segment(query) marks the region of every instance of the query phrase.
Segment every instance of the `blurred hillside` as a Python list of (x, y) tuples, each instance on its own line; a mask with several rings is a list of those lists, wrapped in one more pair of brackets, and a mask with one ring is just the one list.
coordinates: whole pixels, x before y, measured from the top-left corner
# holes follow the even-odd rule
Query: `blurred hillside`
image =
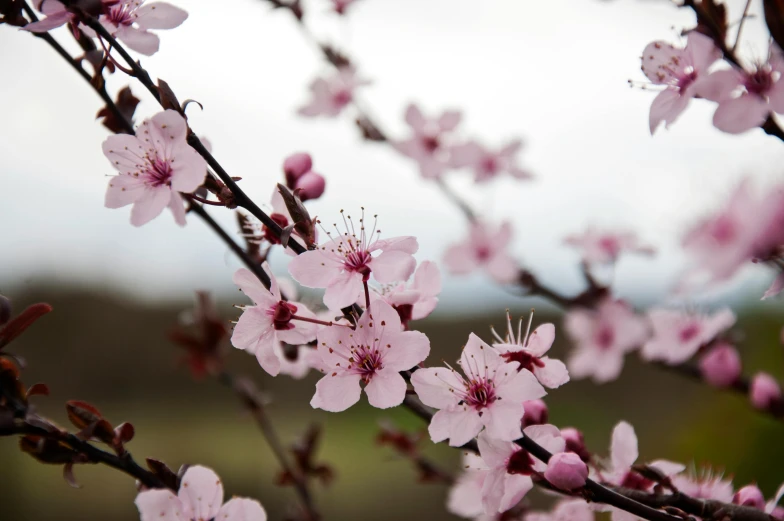
[[(55, 292), (36, 290), (11, 295), (16, 312), (35, 301), (49, 301), (55, 309), (10, 347), (29, 363), (23, 378), (28, 384), (41, 381), (49, 385), (53, 395), (34, 399), (41, 412), (66, 425), (64, 401), (76, 398), (94, 403), (115, 424), (128, 420), (136, 426), (136, 437), (127, 447), (139, 461), (152, 456), (175, 468), (184, 463), (199, 463), (212, 467), (223, 477), (228, 495), (249, 495), (261, 500), (273, 519), (280, 519), (295, 496), (290, 490), (282, 491), (272, 484), (278, 467), (255, 426), (230, 391), (211, 379), (197, 382), (177, 363), (183, 352), (166, 341), (166, 332), (191, 302), (160, 304), (133, 301), (109, 293), (87, 293), (60, 289)], [(784, 425), (754, 413), (742, 399), (644, 366), (631, 357), (620, 380), (600, 387), (587, 382), (572, 382), (548, 396), (551, 421), (560, 426), (576, 425), (584, 430), (589, 447), (605, 455), (612, 426), (623, 418), (637, 428), (642, 460), (659, 458), (698, 463), (709, 461), (736, 477), (738, 486), (756, 479), (767, 496), (784, 480)], [(229, 370), (250, 376), (274, 398), (269, 411), (287, 442), (292, 440), (314, 420), (325, 426), (325, 438), (319, 457), (336, 468), (337, 480), (326, 490), (320, 489), (317, 500), (327, 519), (455, 519), (443, 510), (446, 488), (440, 485), (418, 485), (410, 466), (387, 449), (374, 446), (379, 420), (386, 418), (413, 430), (426, 427), (405, 410), (379, 411), (363, 404), (339, 415), (312, 410), (309, 405), (317, 375), (298, 382), (282, 376), (274, 379), (263, 373), (252, 356), (232, 349)], [(1, 438), (0, 447), (0, 517), (2, 521), (64, 519), (124, 521), (138, 519), (133, 481), (119, 472), (99, 466), (78, 467), (75, 474), (84, 488), (74, 491), (62, 480), (60, 468), (41, 465), (18, 451), (16, 439)], [(764, 369), (780, 377), (784, 374), (784, 354), (778, 340), (783, 321), (778, 304), (742, 313), (738, 329), (747, 332), (741, 350), (747, 371)], [(474, 318), (426, 320), (413, 325), (430, 336), (433, 349), (430, 361), (455, 360), (470, 331), (489, 339), (489, 324), (502, 325), (503, 310), (480, 309)], [(460, 453), (442, 445), (429, 447), (429, 453), (446, 468), (458, 470)], [(567, 348), (559, 317), (537, 314), (536, 322), (555, 321), (559, 332), (553, 354), (560, 358)], [(227, 320), (239, 314), (228, 302), (220, 304), (221, 313)], [(521, 299), (513, 314), (525, 314), (531, 303)]]

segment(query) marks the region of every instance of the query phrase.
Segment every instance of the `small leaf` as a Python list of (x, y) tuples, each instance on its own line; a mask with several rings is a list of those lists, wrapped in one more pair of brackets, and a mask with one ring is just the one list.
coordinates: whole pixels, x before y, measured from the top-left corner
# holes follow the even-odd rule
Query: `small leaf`
[(0, 349), (7, 345), (24, 331), (37, 320), (44, 315), (52, 311), (51, 305), (44, 303), (39, 303), (31, 305), (20, 314), (15, 317), (5, 324), (0, 330)]
[(114, 430), (116, 438), (120, 444), (124, 444), (130, 442), (134, 437), (135, 433), (135, 429), (131, 423), (125, 422), (120, 425)]
[(133, 95), (129, 87), (125, 86), (117, 95), (117, 100), (115, 104), (124, 120), (122, 120), (112, 111), (106, 106), (97, 113), (96, 118), (103, 118), (102, 123), (106, 128), (115, 133), (125, 133), (129, 132), (128, 126), (133, 127), (133, 116), (136, 108), (140, 100)]
[(180, 104), (176, 96), (168, 84), (163, 79), (158, 79), (158, 90), (160, 98), (160, 103), (164, 109), (171, 109), (178, 112), (184, 116), (184, 114)]
[(50, 391), (47, 385), (43, 383), (34, 383), (27, 391), (27, 397), (38, 395), (49, 396)]
[(151, 472), (163, 482), (166, 487), (175, 491), (179, 489), (179, 476), (171, 470), (165, 463), (148, 457), (146, 460), (147, 465)]
[(63, 472), (63, 476), (66, 482), (72, 487), (78, 489), (82, 487), (77, 481), (73, 471), (74, 464), (71, 462), (64, 464)]
[(278, 183), (277, 187), (292, 218), (294, 224), (294, 228), (299, 236), (309, 245), (313, 244), (315, 240), (315, 230), (313, 221), (300, 199), (293, 194), (286, 186)]
[(66, 408), (68, 417), (72, 424), (78, 428), (83, 429), (100, 422), (103, 418), (99, 410), (92, 405), (86, 402), (75, 400), (71, 400), (66, 403)]

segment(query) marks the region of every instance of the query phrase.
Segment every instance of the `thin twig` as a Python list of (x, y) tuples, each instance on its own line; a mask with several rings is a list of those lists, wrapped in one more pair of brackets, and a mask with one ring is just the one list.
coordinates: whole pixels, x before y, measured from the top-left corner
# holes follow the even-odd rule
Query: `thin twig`
[(748, 12), (752, 2), (752, 0), (747, 0), (742, 16), (739, 22), (738, 28), (734, 44), (731, 50), (732, 50), (733, 54), (736, 50), (740, 42), (743, 27), (746, 20), (748, 16)]

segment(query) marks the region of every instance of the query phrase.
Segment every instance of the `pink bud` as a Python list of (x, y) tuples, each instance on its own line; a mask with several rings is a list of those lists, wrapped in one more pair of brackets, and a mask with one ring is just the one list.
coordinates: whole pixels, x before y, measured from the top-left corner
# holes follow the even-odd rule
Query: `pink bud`
[(587, 466), (578, 455), (572, 452), (555, 453), (549, 460), (544, 476), (550, 483), (560, 489), (570, 491), (581, 487), (585, 485), (588, 474), (588, 470)]
[(769, 409), (772, 405), (781, 400), (781, 390), (775, 379), (770, 375), (763, 372), (758, 372), (754, 377), (751, 383), (750, 390), (750, 400), (753, 406), (759, 409)]
[(312, 169), (312, 159), (310, 155), (306, 153), (296, 153), (291, 155), (284, 160), (283, 168), (286, 179), (287, 186), (293, 190), (294, 188), (295, 181), (301, 177)]
[(294, 188), (295, 190), (299, 190), (298, 195), (302, 201), (316, 199), (322, 195), (325, 189), (325, 181), (324, 177), (317, 173), (313, 172), (308, 172), (295, 181)]
[(523, 428), (533, 425), (539, 425), (547, 423), (549, 415), (547, 406), (543, 400), (536, 399), (538, 400), (523, 401), (524, 411), (524, 415), (522, 419), (522, 428)]
[(765, 500), (763, 495), (759, 488), (755, 485), (747, 485), (738, 490), (735, 494), (732, 501), (734, 504), (756, 508), (761, 510), (765, 510)]
[(778, 506), (777, 506), (769, 513), (772, 517), (780, 520), (784, 520), (784, 507)]
[(561, 435), (565, 442), (565, 450), (568, 452), (573, 452), (580, 456), (581, 459), (586, 463), (590, 461), (591, 456), (585, 445), (583, 433), (577, 429), (569, 427), (567, 428), (561, 429)]
[(700, 370), (704, 379), (710, 384), (717, 387), (725, 387), (730, 385), (736, 381), (741, 374), (742, 368), (740, 357), (736, 349), (732, 346), (725, 343), (714, 346), (700, 361), (699, 366)]

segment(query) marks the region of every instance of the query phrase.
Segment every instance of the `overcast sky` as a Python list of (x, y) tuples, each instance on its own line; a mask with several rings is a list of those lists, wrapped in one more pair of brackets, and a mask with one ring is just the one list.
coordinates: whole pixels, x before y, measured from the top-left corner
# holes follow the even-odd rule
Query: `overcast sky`
[[(578, 254), (562, 245), (563, 237), (592, 225), (631, 228), (660, 251), (656, 258), (622, 258), (615, 274), (618, 294), (648, 301), (663, 301), (686, 263), (678, 244), (685, 228), (723, 201), (743, 175), (753, 176), (761, 187), (782, 178), (783, 143), (756, 130), (741, 136), (724, 135), (711, 126), (712, 106), (695, 101), (672, 129), (650, 136), (647, 123), (653, 93), (627, 87), (627, 79), (645, 80), (639, 71), (640, 51), (653, 39), (677, 40), (676, 30), (692, 24), (691, 12), (657, 0), (558, 0), (360, 0), (344, 22), (329, 12), (325, 0), (306, 3), (315, 33), (346, 48), (372, 84), (361, 92), (362, 99), (387, 130), (404, 135), (402, 116), (406, 103), (417, 101), (427, 113), (454, 107), (464, 112), (464, 132), (494, 146), (518, 136), (526, 140), (521, 162), (537, 175), (533, 182), (503, 181), (475, 188), (465, 173), (455, 173), (447, 180), (492, 219), (512, 219), (516, 230), (515, 255), (549, 284), (568, 292), (579, 288)], [(50, 280), (102, 288), (120, 287), (142, 298), (179, 298), (200, 287), (228, 294), (232, 272), (240, 265), (208, 229), (193, 217), (185, 229), (178, 229), (169, 213), (138, 229), (129, 225), (129, 209), (110, 210), (102, 207), (110, 166), (100, 150), (107, 133), (93, 118), (101, 105), (96, 95), (45, 43), (6, 25), (0, 29), (0, 182), (0, 288)], [(464, 218), (435, 189), (420, 178), (414, 164), (385, 147), (361, 142), (348, 112), (336, 120), (307, 120), (294, 113), (307, 99), (307, 84), (318, 74), (331, 72), (284, 11), (272, 12), (262, 0), (174, 0), (191, 14), (181, 28), (160, 32), (161, 52), (142, 61), (152, 75), (166, 79), (181, 99), (198, 99), (206, 109), (189, 108), (192, 128), (212, 142), (215, 156), (257, 201), (266, 202), (280, 176), (282, 159), (291, 152), (309, 150), (328, 183), (325, 197), (311, 205), (312, 213), (330, 219), (341, 209), (358, 214), (360, 205), (377, 214), (385, 236), (416, 235), (421, 245), (418, 259), (439, 259), (446, 246), (466, 233)], [(444, 308), (479, 301), (511, 306), (514, 299), (480, 276), (447, 280)], [(750, 22), (740, 49), (749, 56), (764, 57), (767, 47), (761, 19)], [(772, 276), (753, 265), (734, 285), (759, 295)], [(142, 99), (136, 121), (160, 110), (137, 83), (131, 90)], [(229, 230), (235, 226), (231, 212), (210, 209)], [(129, 82), (121, 73), (109, 79), (113, 91)], [(744, 0), (729, 1), (734, 18), (739, 17)], [(63, 42), (69, 39), (63, 28), (54, 34)]]

